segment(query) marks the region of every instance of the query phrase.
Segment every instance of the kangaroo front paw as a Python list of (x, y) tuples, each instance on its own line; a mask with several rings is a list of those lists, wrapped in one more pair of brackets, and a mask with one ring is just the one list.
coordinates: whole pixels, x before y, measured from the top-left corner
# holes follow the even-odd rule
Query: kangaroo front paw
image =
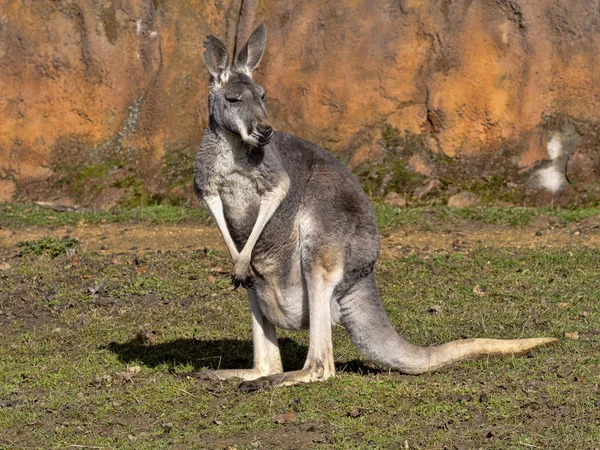
[(255, 275), (251, 267), (249, 260), (244, 259), (240, 259), (234, 262), (234, 267), (232, 275), (232, 283), (236, 289), (240, 286), (247, 288), (252, 288), (254, 285), (254, 277)]

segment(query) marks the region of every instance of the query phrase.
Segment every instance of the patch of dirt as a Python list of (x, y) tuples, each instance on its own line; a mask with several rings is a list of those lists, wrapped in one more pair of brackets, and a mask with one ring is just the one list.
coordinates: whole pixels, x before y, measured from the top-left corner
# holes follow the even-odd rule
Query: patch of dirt
[(468, 228), (455, 227), (432, 231), (421, 231), (411, 227), (388, 234), (381, 235), (382, 258), (392, 258), (397, 255), (413, 252), (432, 251), (469, 251), (483, 247), (516, 248), (537, 248), (541, 247), (558, 248), (579, 247), (600, 248), (600, 227), (593, 225), (587, 226), (574, 224), (567, 227), (558, 227), (551, 225), (538, 226), (535, 223), (526, 227), (516, 227), (497, 225), (482, 225), (478, 227), (472, 226)]
[(56, 239), (61, 239), (66, 235), (79, 240), (79, 253), (96, 252), (105, 255), (130, 252), (146, 252), (187, 250), (205, 248), (216, 250), (227, 250), (217, 229), (212, 227), (202, 226), (176, 225), (118, 224), (105, 224), (97, 226), (88, 225), (73, 227), (56, 227), (51, 229), (46, 227), (35, 227), (16, 231), (8, 230), (0, 230), (0, 258), (9, 256), (18, 253), (17, 242), (36, 240), (46, 236), (50, 236)]
[(331, 426), (316, 422), (305, 422), (297, 425), (287, 423), (282, 425), (278, 425), (275, 429), (250, 432), (241, 432), (225, 437), (201, 436), (200, 440), (205, 448), (214, 448), (235, 449), (239, 447), (289, 449), (312, 449), (319, 446), (333, 443)]
[[(383, 233), (381, 240), (383, 258), (392, 257), (398, 254), (405, 254), (407, 250), (420, 251), (467, 251), (480, 247), (502, 247), (523, 248), (585, 246), (593, 248), (600, 248), (600, 225), (592, 221), (565, 226), (541, 219), (525, 227), (518, 227), (501, 225), (471, 224), (467, 227), (456, 225), (445, 225), (440, 229), (425, 231), (413, 225), (398, 229), (390, 233)], [(48, 235), (57, 239), (68, 236), (79, 240), (79, 253), (92, 252), (107, 255), (118, 253), (192, 250), (205, 248), (213, 250), (227, 251), (217, 228), (211, 226), (193, 225), (104, 224), (96, 226), (92, 225), (53, 228), (35, 227), (16, 231), (0, 229), (0, 259), (12, 257), (18, 253), (18, 242), (36, 240)]]

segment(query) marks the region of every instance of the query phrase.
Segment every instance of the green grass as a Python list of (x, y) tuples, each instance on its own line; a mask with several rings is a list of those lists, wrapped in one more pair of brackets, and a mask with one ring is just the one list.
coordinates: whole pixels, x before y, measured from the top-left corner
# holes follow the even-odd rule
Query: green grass
[(600, 217), (600, 211), (596, 208), (584, 208), (575, 210), (563, 209), (515, 207), (497, 207), (485, 206), (469, 208), (428, 207), (412, 208), (397, 208), (376, 201), (373, 205), (380, 229), (384, 231), (391, 230), (406, 225), (418, 225), (424, 232), (447, 225), (470, 225), (477, 223), (491, 225), (514, 226), (528, 226), (537, 216), (543, 216), (554, 219), (559, 224), (563, 225), (579, 222), (594, 217)]
[[(442, 227), (447, 224), (456, 225), (476, 223), (515, 226), (525, 226), (530, 224), (536, 216), (546, 216), (554, 219), (560, 224), (576, 223), (600, 215), (598, 208), (585, 208), (573, 210), (565, 209), (510, 207), (501, 208), (485, 206), (460, 209), (442, 207), (396, 208), (375, 200), (373, 204), (378, 223), (382, 232), (408, 225), (415, 226), (424, 231), (429, 231), (437, 227)], [(0, 205), (0, 228), (16, 229), (33, 226), (72, 225), (83, 223), (94, 225), (103, 223), (140, 222), (154, 224), (176, 224), (191, 220), (200, 220), (207, 224), (211, 219), (203, 207), (185, 207), (165, 205), (147, 206), (127, 209), (123, 208), (98, 212), (57, 212), (34, 205), (13, 203)]]
[[(383, 302), (397, 330), (414, 344), (429, 345), (467, 336), (510, 338), (548, 336), (561, 338), (560, 344), (525, 357), (471, 361), (424, 376), (414, 377), (381, 370), (362, 358), (342, 328), (334, 328), (334, 352), (339, 375), (330, 381), (241, 395), (233, 382), (216, 385), (177, 375), (206, 367), (238, 367), (251, 365), (251, 325), (244, 292), (232, 290), (227, 275), (210, 271), (215, 267), (229, 267), (229, 260), (221, 252), (201, 251), (170, 253), (125, 254), (119, 264), (113, 257), (87, 253), (79, 255), (79, 265), (72, 266), (70, 256), (28, 255), (10, 260), (11, 269), (0, 273), (0, 448), (67, 448), (77, 446), (134, 449), (177, 448), (405, 448), (486, 448), (593, 448), (599, 442), (598, 403), (600, 296), (597, 285), (600, 252), (586, 248), (524, 250), (483, 248), (469, 253), (420, 251), (378, 264), (378, 280)], [(286, 369), (301, 368), (308, 343), (308, 333), (279, 332)], [(273, 416), (291, 411), (297, 413), (296, 423), (274, 424)], [(118, 383), (118, 373), (136, 365), (142, 370), (129, 381)], [(420, 220), (430, 212), (403, 210), (399, 220)], [(579, 340), (564, 340), (564, 332), (579, 332)], [(472, 289), (478, 284), (487, 294), (479, 296)], [(428, 312), (433, 304), (441, 307), (438, 313)]]
[(74, 248), (78, 243), (77, 239), (69, 238), (65, 238), (61, 240), (57, 240), (51, 237), (44, 237), (34, 241), (27, 241), (18, 243), (18, 246), (21, 250), (21, 256), (30, 255), (36, 255), (38, 256), (46, 254), (53, 258), (66, 253), (68, 249)]
[(200, 206), (195, 208), (165, 205), (155, 205), (133, 208), (116, 209), (109, 211), (87, 212), (57, 212), (49, 209), (34, 205), (16, 203), (6, 204), (0, 203), (0, 228), (15, 229), (34, 226), (73, 225), (81, 224), (96, 225), (105, 223), (138, 222), (153, 224), (176, 224), (190, 220), (200, 220), (205, 222), (209, 220), (209, 214)]

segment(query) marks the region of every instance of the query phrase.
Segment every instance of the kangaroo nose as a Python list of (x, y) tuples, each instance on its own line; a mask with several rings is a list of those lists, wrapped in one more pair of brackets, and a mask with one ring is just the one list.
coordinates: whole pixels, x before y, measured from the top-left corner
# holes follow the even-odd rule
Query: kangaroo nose
[(255, 134), (257, 135), (259, 143), (262, 146), (268, 144), (273, 134), (273, 129), (269, 123), (258, 123), (255, 127)]
[(273, 132), (273, 130), (270, 124), (266, 123), (260, 123), (256, 125), (257, 132), (266, 137), (266, 136), (270, 136)]

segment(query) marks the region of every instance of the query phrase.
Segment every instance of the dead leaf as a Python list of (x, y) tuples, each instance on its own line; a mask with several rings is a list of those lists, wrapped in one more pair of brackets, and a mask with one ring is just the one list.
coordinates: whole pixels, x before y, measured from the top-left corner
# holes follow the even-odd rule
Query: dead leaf
[(570, 304), (567, 302), (560, 302), (556, 303), (556, 305), (558, 308), (565, 309), (569, 308)]
[(136, 267), (136, 273), (140, 274), (148, 272), (148, 268), (145, 266), (138, 266), (140, 267)]
[(279, 424), (292, 423), (296, 422), (297, 418), (297, 414), (292, 411), (281, 414), (276, 415), (272, 418), (273, 422)]
[(573, 340), (579, 340), (579, 333), (577, 332), (565, 332), (564, 334), (565, 338)]
[(76, 253), (73, 257), (72, 262), (72, 267), (76, 267), (80, 265), (79, 257)]
[(215, 276), (213, 275), (209, 275), (208, 280), (209, 283), (215, 283), (217, 280)]
[(105, 375), (101, 376), (97, 375), (92, 378), (92, 383), (100, 387), (100, 385), (105, 384), (110, 384), (113, 380), (112, 376), (108, 375)]
[(210, 272), (216, 274), (227, 274), (230, 272), (218, 266), (217, 266), (210, 268)]
[(452, 244), (453, 247), (458, 247), (462, 246), (465, 242), (464, 240), (459, 238), (459, 239), (454, 240)]
[(2, 262), (0, 262), (0, 271), (6, 271), (10, 269), (11, 267), (12, 266), (8, 263), (4, 261)]
[(141, 371), (141, 367), (139, 366), (130, 366), (132, 367), (128, 367), (126, 371), (117, 372), (114, 377), (115, 383), (119, 384), (123, 384), (128, 381), (132, 381), (133, 376)]
[(473, 293), (474, 293), (480, 297), (486, 296), (487, 294), (487, 290), (484, 288), (478, 285), (475, 285), (474, 289), (473, 287)]
[(364, 414), (365, 410), (361, 408), (356, 409), (356, 408), (349, 411), (348, 411), (346, 415), (349, 417), (356, 418), (361, 416)]

